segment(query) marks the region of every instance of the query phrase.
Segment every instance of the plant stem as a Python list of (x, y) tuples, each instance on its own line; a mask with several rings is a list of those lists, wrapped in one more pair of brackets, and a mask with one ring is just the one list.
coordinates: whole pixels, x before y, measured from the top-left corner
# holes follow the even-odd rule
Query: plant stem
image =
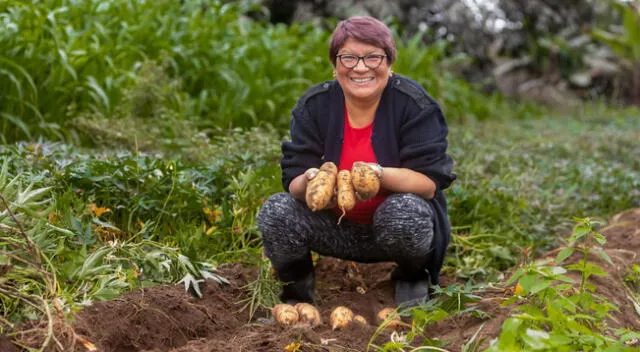
[(587, 261), (589, 250), (588, 248), (584, 248), (582, 249), (583, 255), (583, 266), (581, 282), (580, 288), (580, 292), (583, 293), (584, 292), (587, 276), (586, 271)]

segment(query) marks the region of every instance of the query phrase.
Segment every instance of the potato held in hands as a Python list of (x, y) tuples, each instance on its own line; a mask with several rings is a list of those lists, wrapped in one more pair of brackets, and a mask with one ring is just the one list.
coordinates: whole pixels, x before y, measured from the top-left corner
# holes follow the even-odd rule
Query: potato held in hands
[(337, 204), (339, 208), (342, 212), (342, 215), (338, 221), (339, 224), (343, 216), (349, 211), (353, 209), (356, 203), (356, 199), (354, 189), (352, 184), (352, 180), (350, 171), (346, 170), (342, 170), (338, 173), (337, 180)]
[(314, 178), (308, 182), (305, 197), (308, 207), (313, 211), (323, 210), (328, 207), (334, 195), (334, 190), (336, 183), (337, 168), (335, 164), (331, 162), (325, 162), (320, 168), (320, 169)]
[(380, 186), (380, 179), (372, 167), (368, 163), (362, 162), (354, 162), (351, 172), (352, 182), (354, 189), (360, 199), (364, 201), (373, 198), (379, 192)]

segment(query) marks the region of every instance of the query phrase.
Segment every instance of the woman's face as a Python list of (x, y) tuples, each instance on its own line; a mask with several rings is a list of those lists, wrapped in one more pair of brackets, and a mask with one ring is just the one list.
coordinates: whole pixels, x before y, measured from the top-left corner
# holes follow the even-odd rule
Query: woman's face
[[(336, 60), (336, 77), (344, 92), (346, 98), (356, 100), (369, 101), (377, 99), (381, 96), (391, 74), (391, 67), (388, 65), (386, 56), (383, 57), (378, 67), (374, 68), (376, 64), (377, 55), (385, 55), (384, 50), (375, 46), (368, 44), (349, 38), (345, 42), (338, 52), (338, 55), (349, 55)], [(356, 58), (357, 64), (352, 68), (348, 68), (343, 62), (349, 64), (349, 61), (353, 62), (351, 55), (358, 57), (366, 57), (370, 55), (366, 66), (364, 60)]]

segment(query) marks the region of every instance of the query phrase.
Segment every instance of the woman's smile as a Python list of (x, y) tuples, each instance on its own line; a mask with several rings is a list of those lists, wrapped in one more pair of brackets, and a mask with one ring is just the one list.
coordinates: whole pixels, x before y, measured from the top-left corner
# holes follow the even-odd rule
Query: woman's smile
[(352, 76), (351, 81), (359, 85), (366, 85), (372, 82), (375, 78), (376, 77), (353, 77)]

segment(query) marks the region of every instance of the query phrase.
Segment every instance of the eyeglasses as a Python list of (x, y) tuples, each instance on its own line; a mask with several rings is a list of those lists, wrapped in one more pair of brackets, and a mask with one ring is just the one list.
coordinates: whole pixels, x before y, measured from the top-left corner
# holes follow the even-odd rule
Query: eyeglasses
[(370, 69), (376, 69), (380, 66), (386, 55), (376, 54), (372, 54), (364, 56), (360, 56), (348, 54), (335, 55), (340, 61), (343, 66), (348, 69), (351, 69), (357, 66), (360, 60), (364, 61), (364, 65)]

